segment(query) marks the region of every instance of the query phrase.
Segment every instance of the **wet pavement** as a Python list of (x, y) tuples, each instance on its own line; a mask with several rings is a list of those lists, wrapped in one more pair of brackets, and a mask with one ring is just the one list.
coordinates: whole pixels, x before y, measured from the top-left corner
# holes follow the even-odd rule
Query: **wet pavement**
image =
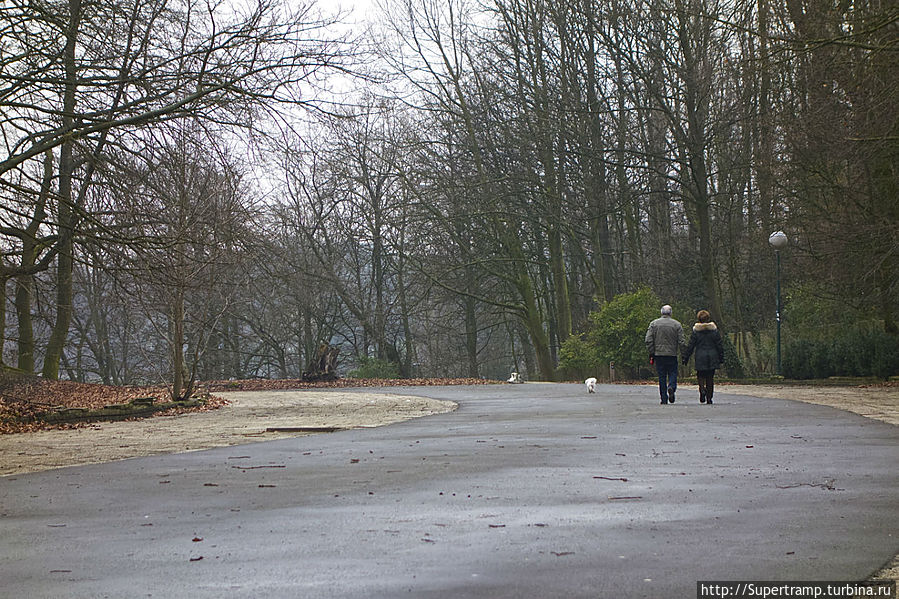
[(0, 597), (253, 597), (638, 598), (696, 597), (697, 580), (864, 580), (899, 551), (899, 428), (827, 407), (785, 400), (719, 394), (713, 406), (700, 405), (691, 393), (681, 393), (675, 405), (660, 406), (653, 386), (599, 386), (592, 396), (580, 385), (525, 384), (492, 386), (391, 388), (389, 392), (457, 401), (457, 411), (393, 425), (0, 478)]

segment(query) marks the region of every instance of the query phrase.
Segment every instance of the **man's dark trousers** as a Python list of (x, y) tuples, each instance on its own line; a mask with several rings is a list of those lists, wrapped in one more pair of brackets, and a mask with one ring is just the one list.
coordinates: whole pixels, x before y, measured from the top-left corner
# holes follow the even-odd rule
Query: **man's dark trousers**
[(659, 380), (659, 387), (662, 403), (668, 403), (668, 390), (676, 391), (677, 385), (678, 364), (676, 356), (655, 356), (655, 364), (657, 369)]

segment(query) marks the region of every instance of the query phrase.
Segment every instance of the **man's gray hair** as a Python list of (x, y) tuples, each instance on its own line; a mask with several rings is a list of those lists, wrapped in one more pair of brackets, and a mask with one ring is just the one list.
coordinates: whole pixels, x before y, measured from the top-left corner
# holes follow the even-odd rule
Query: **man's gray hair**
[(672, 313), (672, 309), (671, 306), (666, 304), (667, 305), (662, 306), (661, 309), (661, 314), (664, 315), (669, 315), (669, 317)]

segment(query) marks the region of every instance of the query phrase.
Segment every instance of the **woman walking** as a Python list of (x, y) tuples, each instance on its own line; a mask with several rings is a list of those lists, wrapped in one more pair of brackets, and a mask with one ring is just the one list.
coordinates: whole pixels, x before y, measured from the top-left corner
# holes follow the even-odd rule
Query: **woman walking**
[(711, 321), (709, 312), (701, 309), (697, 314), (697, 322), (693, 327), (690, 339), (682, 357), (682, 362), (685, 366), (695, 349), (695, 364), (699, 386), (700, 402), (711, 404), (714, 391), (714, 377), (715, 371), (723, 362), (724, 358), (723, 341), (715, 323)]

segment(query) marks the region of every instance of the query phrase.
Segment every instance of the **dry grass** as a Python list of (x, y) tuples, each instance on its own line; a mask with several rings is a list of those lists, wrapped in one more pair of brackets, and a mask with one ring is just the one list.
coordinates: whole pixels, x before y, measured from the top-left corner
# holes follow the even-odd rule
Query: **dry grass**
[[(67, 423), (48, 423), (40, 420), (39, 413), (68, 408), (82, 408), (97, 410), (112, 404), (124, 404), (138, 398), (152, 397), (159, 403), (170, 401), (169, 390), (164, 386), (115, 386), (67, 381), (51, 381), (38, 377), (4, 373), (0, 377), (0, 434), (28, 432), (41, 430), (82, 428), (91, 425), (85, 422)], [(298, 379), (269, 380), (257, 379), (203, 382), (191, 398), (203, 400), (201, 405), (193, 407), (177, 407), (154, 413), (149, 417), (215, 410), (227, 404), (225, 400), (216, 396), (216, 392), (363, 387), (420, 386), (488, 384), (492, 382), (478, 379), (456, 379), (435, 378), (429, 379), (388, 380), (382, 379), (341, 379), (331, 382), (308, 383)]]

